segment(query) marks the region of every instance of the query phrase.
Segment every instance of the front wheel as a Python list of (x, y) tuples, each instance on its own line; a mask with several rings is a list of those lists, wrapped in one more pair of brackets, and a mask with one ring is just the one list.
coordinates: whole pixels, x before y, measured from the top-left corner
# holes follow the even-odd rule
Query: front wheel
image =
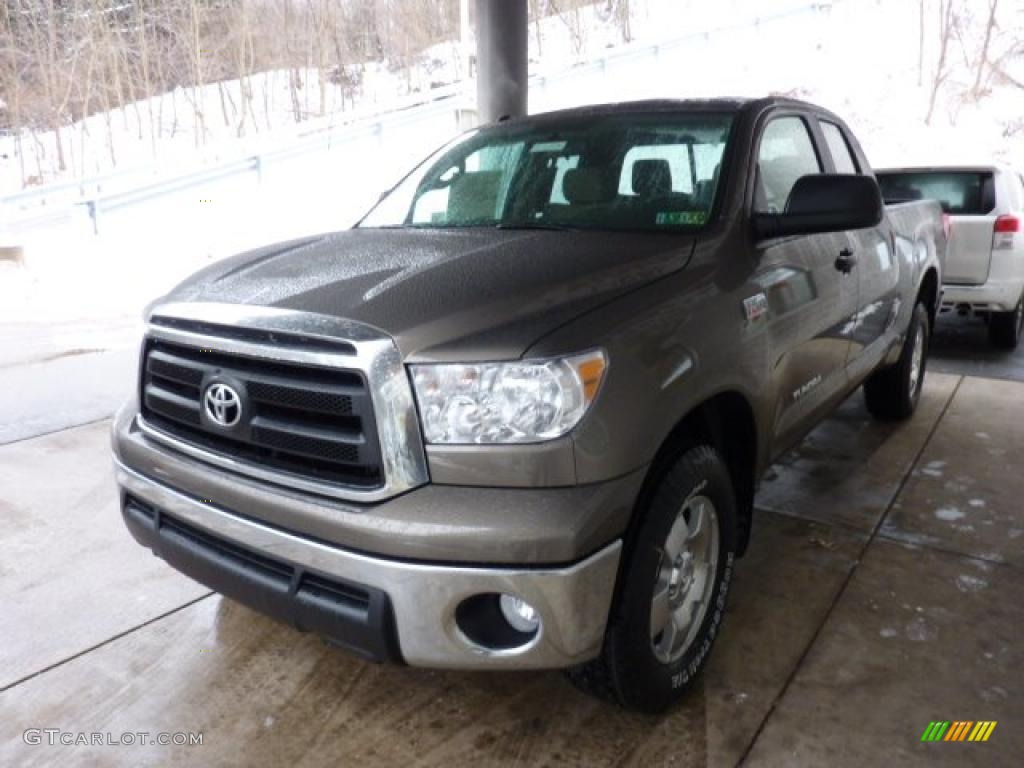
[(997, 347), (1010, 350), (1017, 349), (1024, 325), (1024, 296), (1014, 310), (1010, 312), (1004, 312), (992, 313), (989, 319), (988, 333), (990, 343)]
[(919, 302), (914, 309), (899, 360), (896, 364), (874, 372), (864, 384), (865, 401), (869, 412), (879, 420), (901, 420), (909, 418), (914, 412), (920, 398), (926, 371), (930, 334), (930, 323), (928, 313), (924, 305)]
[(722, 619), (733, 568), (736, 546), (736, 502), (729, 473), (719, 454), (710, 446), (699, 445), (684, 452), (660, 479), (645, 509), (637, 509), (639, 527), (629, 539), (620, 574), (619, 590), (609, 618), (602, 655), (598, 659), (569, 671), (570, 679), (586, 691), (607, 696), (629, 708), (649, 712), (661, 712), (680, 699), (706, 663)]

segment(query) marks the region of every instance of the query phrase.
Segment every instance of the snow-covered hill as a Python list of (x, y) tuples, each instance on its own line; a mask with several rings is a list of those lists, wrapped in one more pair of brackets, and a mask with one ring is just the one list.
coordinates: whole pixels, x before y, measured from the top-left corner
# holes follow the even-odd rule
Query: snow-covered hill
[[(877, 164), (906, 159), (908, 152), (932, 160), (936, 150), (1007, 159), (1024, 152), (1024, 89), (987, 73), (978, 96), (971, 94), (988, 8), (988, 0), (955, 0), (959, 23), (947, 57), (949, 73), (938, 93), (931, 125), (925, 124), (940, 44), (938, 0), (925, 1), (924, 48), (919, 67), (920, 0), (630, 0), (632, 47), (623, 43), (622, 29), (598, 12), (598, 5), (531, 24), (531, 74), (548, 76), (617, 51), (663, 42), (667, 56), (661, 65), (648, 62), (642, 72), (618, 62), (619, 71), (597, 91), (573, 87), (530, 105), (534, 111), (582, 102), (650, 96), (758, 95), (774, 91), (819, 100), (844, 115), (858, 130)], [(373, 61), (365, 67), (355, 92), (347, 95), (339, 84), (325, 83), (323, 106), (317, 69), (299, 70), (301, 85), (297, 104), (288, 83), (295, 73), (281, 70), (256, 74), (243, 85), (252, 93), (246, 110), (240, 81), (209, 84), (197, 89), (182, 88), (62, 128), (67, 168), (58, 170), (54, 134), (0, 138), (0, 196), (17, 191), (26, 182), (37, 184), (131, 169), (146, 173), (223, 161), (294, 141), (297, 135), (323, 129), (363, 115), (430, 98), (432, 88), (463, 82), (467, 68), (460, 44), (456, 40), (430, 47), (411, 70), (397, 73)], [(996, 48), (1015, 38), (1024, 45), (1024, 3), (1004, 3)], [(1005, 65), (1018, 82), (1024, 82), (1024, 51)]]

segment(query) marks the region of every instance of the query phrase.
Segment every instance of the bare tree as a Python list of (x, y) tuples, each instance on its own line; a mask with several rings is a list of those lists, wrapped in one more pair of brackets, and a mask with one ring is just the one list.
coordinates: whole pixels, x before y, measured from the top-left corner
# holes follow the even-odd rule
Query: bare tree
[(997, 82), (1020, 89), (1024, 89), (1024, 78), (1017, 77), (1010, 73), (1009, 68), (1015, 62), (1020, 61), (1024, 62), (1024, 39), (1016, 37), (1011, 37), (1005, 50), (996, 54), (990, 55), (989, 66), (994, 75)]
[(529, 16), (533, 19), (534, 25), (534, 31), (538, 57), (543, 56), (543, 49), (541, 21), (547, 10), (547, 4), (546, 0), (529, 0)]
[(940, 42), (939, 54), (934, 73), (925, 124), (930, 125), (934, 112), (937, 96), (939, 91), (949, 75), (947, 63), (949, 43), (953, 36), (956, 25), (956, 17), (954, 13), (954, 0), (939, 0), (940, 22), (939, 28)]
[(616, 22), (619, 28), (623, 41), (628, 43), (632, 41), (631, 17), (631, 8), (630, 0), (618, 0), (616, 7)]
[(917, 85), (920, 87), (923, 83), (925, 32), (925, 0), (919, 0), (919, 12), (918, 71)]
[(569, 32), (574, 52), (578, 55), (584, 50), (586, 37), (580, 11), (580, 0), (561, 0), (556, 4), (555, 0), (549, 0), (549, 5), (551, 9), (566, 26)]
[(189, 4), (190, 29), (189, 45), (190, 49), (192, 72), (192, 83), (194, 123), (194, 136), (196, 147), (205, 142), (206, 128), (204, 113), (203, 94), (204, 77), (203, 66), (203, 43), (201, 35), (201, 8), (199, 0), (192, 0)]
[(996, 26), (996, 16), (998, 0), (990, 0), (989, 5), (989, 11), (986, 24), (984, 38), (982, 46), (977, 63), (975, 79), (971, 91), (973, 96), (977, 99), (980, 94), (983, 75), (988, 62), (989, 49), (993, 32)]

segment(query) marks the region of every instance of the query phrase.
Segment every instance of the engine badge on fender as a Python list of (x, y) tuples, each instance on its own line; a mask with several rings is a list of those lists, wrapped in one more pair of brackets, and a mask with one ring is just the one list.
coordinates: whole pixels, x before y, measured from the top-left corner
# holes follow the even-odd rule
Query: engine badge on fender
[(765, 293), (761, 292), (749, 297), (743, 301), (745, 315), (748, 323), (753, 323), (767, 315), (769, 307), (767, 298)]

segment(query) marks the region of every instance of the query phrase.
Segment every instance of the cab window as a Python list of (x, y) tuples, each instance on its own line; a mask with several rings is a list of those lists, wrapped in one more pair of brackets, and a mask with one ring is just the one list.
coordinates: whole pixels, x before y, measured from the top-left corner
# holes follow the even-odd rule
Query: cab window
[(822, 173), (822, 168), (806, 123), (801, 117), (788, 116), (772, 119), (764, 129), (759, 147), (755, 178), (754, 211), (758, 213), (784, 213), (789, 195), (797, 180), (804, 175)]
[(847, 142), (839, 126), (831, 122), (821, 121), (820, 125), (835, 166), (836, 173), (845, 174), (855, 174), (859, 172), (857, 165)]

